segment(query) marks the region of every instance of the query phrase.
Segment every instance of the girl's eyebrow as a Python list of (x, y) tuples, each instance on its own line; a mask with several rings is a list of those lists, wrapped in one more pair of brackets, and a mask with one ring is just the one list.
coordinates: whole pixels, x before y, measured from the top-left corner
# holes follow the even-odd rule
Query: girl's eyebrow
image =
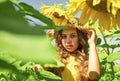
[(74, 34), (78, 34), (76, 33), (71, 33)]
[(73, 34), (77, 35), (77, 33), (70, 33)]
[[(77, 35), (77, 33), (70, 33), (70, 36), (72, 34)], [(65, 34), (61, 34), (64, 35), (69, 35), (67, 33)]]

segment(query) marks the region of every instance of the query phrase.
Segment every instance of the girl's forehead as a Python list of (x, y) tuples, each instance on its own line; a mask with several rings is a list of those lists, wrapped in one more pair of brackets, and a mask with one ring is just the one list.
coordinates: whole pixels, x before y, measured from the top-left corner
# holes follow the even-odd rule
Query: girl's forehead
[(75, 28), (72, 28), (68, 29), (62, 30), (62, 34), (66, 34), (73, 33), (77, 33), (76, 29)]

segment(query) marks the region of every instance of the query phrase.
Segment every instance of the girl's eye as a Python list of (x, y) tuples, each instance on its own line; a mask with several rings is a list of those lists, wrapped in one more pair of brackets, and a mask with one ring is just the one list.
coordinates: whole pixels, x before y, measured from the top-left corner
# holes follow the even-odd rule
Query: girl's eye
[(63, 40), (64, 39), (68, 37), (66, 35), (62, 35)]
[(72, 33), (71, 38), (77, 37), (77, 35), (73, 34)]

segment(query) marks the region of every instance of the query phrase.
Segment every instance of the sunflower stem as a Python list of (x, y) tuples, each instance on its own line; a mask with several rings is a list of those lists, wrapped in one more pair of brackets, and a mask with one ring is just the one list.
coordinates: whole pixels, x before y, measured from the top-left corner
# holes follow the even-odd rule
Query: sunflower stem
[[(99, 30), (105, 43), (106, 45), (107, 43), (107, 42), (103, 33), (101, 29), (98, 27)], [(109, 56), (110, 53), (109, 48), (106, 48), (106, 51)]]

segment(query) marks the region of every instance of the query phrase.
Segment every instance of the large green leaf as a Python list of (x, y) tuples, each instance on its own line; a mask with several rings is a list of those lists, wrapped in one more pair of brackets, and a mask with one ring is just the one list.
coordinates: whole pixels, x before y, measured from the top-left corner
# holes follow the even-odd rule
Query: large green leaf
[(49, 18), (43, 15), (38, 11), (36, 10), (31, 6), (27, 4), (21, 2), (21, 3), (18, 4), (19, 7), (21, 12), (25, 14), (25, 15), (29, 15), (36, 18), (40, 20), (44, 23), (52, 27), (56, 26), (55, 25), (53, 21)]
[(24, 15), (28, 15), (33, 17), (36, 18), (41, 21), (45, 24), (47, 25), (45, 26), (40, 26), (44, 28), (41, 29), (55, 29), (56, 30), (65, 29), (68, 27), (62, 26), (56, 26), (53, 21), (49, 18), (40, 13), (38, 10), (36, 10), (31, 6), (27, 4), (20, 2), (22, 3), (16, 4), (22, 13), (24, 13)]
[(43, 33), (41, 29), (40, 30), (40, 26), (34, 27), (29, 26), (28, 22), (27, 21), (24, 17), (24, 15), (19, 12), (21, 11), (17, 11), (13, 5), (13, 2), (12, 4), (9, 0), (5, 2), (0, 4), (0, 30), (4, 30), (16, 33), (25, 34), (42, 34)]
[(12, 56), (13, 58), (17, 58), (19, 60), (26, 61), (24, 62), (32, 61), (38, 63), (40, 63), (44, 65), (49, 66), (49, 64), (51, 64), (50, 66), (61, 66), (61, 64), (57, 61), (56, 57), (57, 53), (55, 47), (52, 45), (51, 44), (50, 39), (45, 36), (39, 36), (23, 35), (17, 35), (6, 32), (0, 31), (0, 54), (8, 54)]
[[(51, 44), (49, 38), (46, 38), (44, 35), (40, 37), (41, 33), (43, 34), (42, 30), (51, 28), (48, 26), (44, 26), (36, 25), (33, 27), (29, 26), (27, 21), (26, 20), (24, 16), (28, 14), (26, 13), (21, 12), (21, 10), (17, 10), (17, 6), (15, 7), (14, 8), (14, 4), (8, 0), (0, 3), (0, 23), (1, 25), (0, 30), (0, 54), (7, 54), (4, 56), (3, 57), (7, 58), (8, 63), (9, 61), (8, 59), (11, 57), (8, 57), (9, 55), (14, 58), (18, 58), (16, 59), (24, 61), (26, 62), (31, 61), (35, 61), (33, 62), (44, 64), (45, 66), (49, 66), (49, 64), (51, 64), (50, 66), (59, 66), (61, 63), (55, 59), (54, 58), (56, 57), (56, 53), (55, 49)], [(37, 11), (32, 8), (31, 6), (21, 3), (20, 6), (21, 7), (27, 12), (27, 11), (34, 14), (35, 15), (30, 15), (37, 18), (42, 21), (48, 25), (52, 26), (55, 24), (50, 19), (42, 15)], [(23, 35), (19, 35), (11, 34), (13, 33), (19, 33)], [(12, 33), (5, 32), (1, 31), (2, 30), (8, 31), (12, 32)], [(34, 35), (39, 34), (36, 36)]]
[(120, 60), (120, 52), (116, 52), (111, 54), (107, 57), (107, 61), (110, 62), (117, 60)]

